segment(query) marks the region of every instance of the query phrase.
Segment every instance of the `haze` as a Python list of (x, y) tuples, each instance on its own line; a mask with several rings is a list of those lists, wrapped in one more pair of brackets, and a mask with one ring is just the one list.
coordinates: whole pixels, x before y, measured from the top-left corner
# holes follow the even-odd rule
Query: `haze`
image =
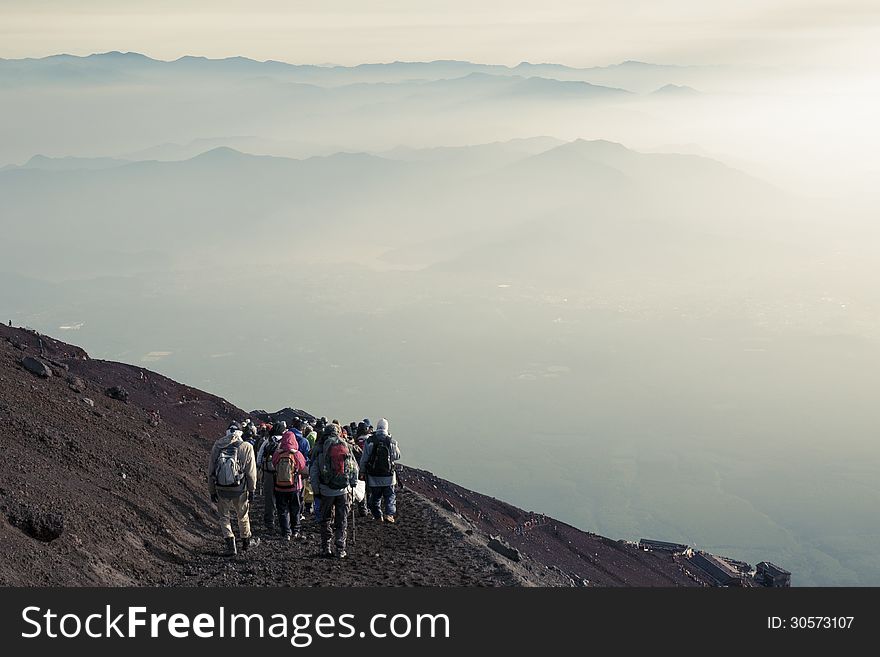
[(219, 58), (237, 55), (318, 64), (330, 62), (350, 65), (371, 61), (458, 59), (514, 64), (524, 60), (585, 66), (637, 59), (661, 63), (837, 66), (867, 70), (877, 58), (880, 9), (872, 0), (744, 0), (734, 3), (717, 0), (673, 0), (661, 3), (596, 0), (556, 0), (542, 3), (526, 0), (487, 0), (477, 3), (460, 0), (380, 0), (366, 4), (357, 0), (332, 0), (320, 3), (283, 0), (192, 0), (184, 4), (170, 0), (4, 0), (0, 10), (5, 57), (43, 56), (60, 52), (87, 54), (98, 51), (133, 50), (166, 60), (193, 53)]
[(475, 489), (615, 538), (681, 541), (738, 559), (768, 558), (794, 572), (794, 584), (879, 585), (880, 450), (876, 447), (880, 346), (876, 218), (880, 103), (876, 3), (664, 3), (656, 8), (609, 2), (370, 3), (302, 3), (154, 2), (9, 2), (0, 9), (0, 217), (3, 239), (0, 284), (1, 317), (83, 346), (94, 356), (138, 363), (251, 408), (300, 407), (345, 420), (386, 415), (411, 462)]

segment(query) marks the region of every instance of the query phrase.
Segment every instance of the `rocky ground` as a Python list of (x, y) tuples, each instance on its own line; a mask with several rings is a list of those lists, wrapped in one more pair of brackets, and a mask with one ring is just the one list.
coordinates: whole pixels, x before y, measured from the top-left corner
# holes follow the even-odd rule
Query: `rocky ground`
[[(585, 532), (460, 487), (421, 470), (404, 467), (399, 498), (400, 523), (391, 526), (360, 518), (345, 561), (317, 558), (317, 527), (307, 519), (302, 541), (288, 544), (268, 535), (260, 546), (231, 560), (223, 555), (213, 507), (207, 497), (207, 455), (213, 441), (232, 420), (240, 420), (248, 414), (226, 401), (138, 367), (91, 359), (80, 349), (28, 331), (0, 326), (0, 420), (3, 457), (0, 461), (0, 585), (229, 585), (319, 585), (466, 586), (533, 585), (703, 585), (707, 582), (689, 573), (681, 562)], [(261, 530), (262, 504), (258, 499), (251, 516), (256, 530)]]
[(303, 523), (303, 539), (286, 542), (277, 535), (266, 535), (262, 529), (262, 503), (258, 496), (252, 515), (255, 532), (262, 540), (260, 546), (231, 559), (224, 556), (221, 544), (213, 532), (200, 549), (194, 550), (192, 560), (182, 571), (183, 585), (214, 586), (245, 585), (318, 586), (494, 586), (538, 584), (559, 585), (564, 582), (555, 573), (531, 564), (514, 564), (487, 550), (482, 536), (473, 530), (470, 536), (420, 495), (403, 491), (400, 497), (398, 524), (380, 523), (368, 518), (356, 518), (354, 533), (350, 529), (346, 560), (320, 558), (318, 525), (309, 517)]

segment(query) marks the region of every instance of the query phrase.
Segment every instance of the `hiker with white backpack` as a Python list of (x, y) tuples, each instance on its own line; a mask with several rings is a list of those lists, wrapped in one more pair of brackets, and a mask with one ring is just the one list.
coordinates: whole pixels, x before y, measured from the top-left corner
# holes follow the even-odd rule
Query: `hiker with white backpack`
[(236, 541), (230, 520), (230, 513), (236, 514), (244, 551), (259, 544), (259, 539), (252, 536), (249, 515), (249, 505), (252, 500), (256, 486), (256, 468), (253, 449), (249, 443), (242, 440), (242, 433), (238, 424), (234, 423), (229, 426), (225, 435), (217, 440), (212, 448), (208, 466), (209, 476), (209, 491), (211, 499), (216, 505), (227, 554), (231, 556), (237, 554)]

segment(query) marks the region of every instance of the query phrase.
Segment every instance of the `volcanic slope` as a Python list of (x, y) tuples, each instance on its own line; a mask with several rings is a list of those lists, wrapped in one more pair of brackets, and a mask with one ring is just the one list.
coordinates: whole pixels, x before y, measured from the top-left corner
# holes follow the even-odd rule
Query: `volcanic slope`
[[(32, 331), (2, 326), (0, 330), (0, 417), (3, 458), (0, 462), (0, 541), (5, 555), (0, 564), (1, 585), (74, 586), (82, 585), (249, 586), (279, 585), (506, 586), (610, 585), (699, 586), (709, 582), (689, 572), (681, 562), (579, 530), (552, 519), (536, 515), (460, 487), (421, 470), (403, 467), (397, 526), (358, 518), (345, 561), (319, 559), (317, 528), (309, 518), (304, 522), (304, 539), (288, 544), (269, 536), (257, 547), (232, 559), (223, 556), (214, 511), (207, 494), (206, 456), (213, 441), (232, 422), (249, 414), (222, 399), (139, 367), (89, 358), (83, 350)], [(250, 515), (258, 536), (263, 512), (258, 498)], [(492, 535), (501, 537), (506, 555), (488, 548)]]

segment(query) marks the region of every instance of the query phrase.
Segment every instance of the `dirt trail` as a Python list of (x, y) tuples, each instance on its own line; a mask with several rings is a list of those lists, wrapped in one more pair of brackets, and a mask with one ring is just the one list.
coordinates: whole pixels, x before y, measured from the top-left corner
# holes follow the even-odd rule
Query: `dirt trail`
[(256, 535), (263, 536), (260, 545), (231, 559), (222, 554), (222, 545), (217, 533), (193, 554), (193, 561), (182, 570), (183, 585), (238, 586), (258, 585), (305, 586), (500, 586), (530, 583), (559, 584), (552, 576), (540, 574), (528, 582), (514, 572), (502, 557), (493, 558), (492, 553), (467, 537), (426, 500), (414, 492), (403, 492), (399, 499), (399, 522), (394, 525), (380, 523), (369, 518), (357, 518), (355, 541), (351, 540), (350, 528), (346, 560), (320, 558), (319, 526), (309, 516), (303, 523), (303, 540), (286, 542), (277, 535), (266, 536), (262, 531), (262, 502), (258, 495), (251, 512)]

